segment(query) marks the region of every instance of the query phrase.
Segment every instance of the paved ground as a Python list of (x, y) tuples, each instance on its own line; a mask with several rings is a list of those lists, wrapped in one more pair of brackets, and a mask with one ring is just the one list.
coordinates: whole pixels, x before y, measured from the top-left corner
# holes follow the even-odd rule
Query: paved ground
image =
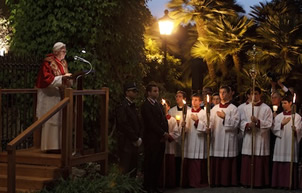
[(163, 193), (301, 193), (302, 191), (302, 190), (297, 190), (293, 191), (281, 189), (254, 189), (239, 187), (235, 187), (219, 188), (215, 187), (217, 188), (201, 188), (179, 189), (167, 190)]

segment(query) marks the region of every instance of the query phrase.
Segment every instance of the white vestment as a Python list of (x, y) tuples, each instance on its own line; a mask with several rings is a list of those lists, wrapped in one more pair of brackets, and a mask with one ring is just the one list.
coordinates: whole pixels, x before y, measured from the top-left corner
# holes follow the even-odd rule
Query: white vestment
[[(227, 108), (222, 108), (221, 109), (220, 104), (214, 106), (211, 110), (210, 127), (212, 130), (211, 146), (210, 155), (216, 157), (236, 157), (238, 154), (238, 139), (237, 135), (238, 131), (239, 117), (238, 111), (236, 106), (232, 104), (229, 104)], [(218, 110), (220, 112), (224, 111), (225, 115), (225, 119), (220, 118), (217, 114)]]
[[(202, 109), (198, 112), (192, 112), (192, 110), (188, 110), (187, 112), (186, 121), (186, 132), (184, 148), (184, 156), (185, 158), (194, 159), (205, 159), (207, 158), (206, 147), (207, 149), (206, 142), (206, 132), (205, 134), (206, 128), (206, 112)], [(196, 123), (193, 119), (192, 121), (191, 115), (193, 114), (197, 115), (199, 120)]]
[[(42, 151), (49, 150), (54, 150), (61, 149), (61, 144), (62, 122), (62, 116), (61, 111), (59, 111), (42, 126), (41, 137), (41, 149)], [(60, 92), (58, 87), (62, 85), (62, 75), (58, 76), (55, 76), (55, 77), (52, 83), (46, 88), (40, 88), (38, 89), (37, 98), (37, 117), (40, 118), (45, 114), (58, 103), (59, 103), (61, 99)]]
[(180, 138), (181, 124), (178, 125), (176, 120), (175, 118), (171, 116), (168, 120), (169, 134), (169, 135), (173, 137), (174, 141), (171, 142), (167, 141), (166, 144), (165, 154), (171, 154), (175, 155), (175, 149), (176, 144), (175, 140), (178, 140), (179, 136)]
[[(254, 108), (254, 116), (260, 121), (260, 125), (259, 126), (255, 128), (254, 145), (254, 155), (259, 156), (266, 156), (270, 155), (270, 130), (272, 125), (273, 117), (272, 111), (269, 106), (263, 103), (262, 102), (259, 106), (255, 105)], [(252, 134), (251, 131), (246, 131), (246, 128), (247, 124), (251, 122), (252, 110), (252, 104), (250, 103), (244, 107), (244, 110), (242, 114), (242, 118), (240, 126), (241, 131), (244, 132), (243, 142), (242, 147), (242, 154), (245, 155), (251, 155)]]
[[(291, 154), (292, 132), (292, 115), (284, 115), (283, 112), (276, 116), (274, 122), (274, 126), (272, 129), (273, 132), (276, 136), (274, 151), (273, 161), (282, 162), (290, 162), (291, 160)], [(302, 128), (301, 117), (300, 115), (296, 113), (295, 116), (295, 121), (296, 133), (294, 143), (294, 152), (295, 152), (293, 161), (297, 163), (298, 161), (298, 144), (301, 138), (302, 132)], [(291, 116), (291, 120), (285, 125), (281, 129), (281, 123), (283, 119)]]
[[(179, 125), (182, 125), (183, 119), (183, 111), (181, 110), (179, 111), (177, 107), (178, 106), (175, 106), (171, 108), (168, 113), (173, 117), (176, 119), (177, 114), (179, 117), (180, 115), (180, 121)], [(175, 157), (181, 157), (181, 137), (178, 137), (175, 141)], [(191, 108), (188, 105), (187, 107), (187, 111), (190, 111)], [(181, 129), (183, 128), (179, 127), (180, 131), (179, 132), (181, 136)]]

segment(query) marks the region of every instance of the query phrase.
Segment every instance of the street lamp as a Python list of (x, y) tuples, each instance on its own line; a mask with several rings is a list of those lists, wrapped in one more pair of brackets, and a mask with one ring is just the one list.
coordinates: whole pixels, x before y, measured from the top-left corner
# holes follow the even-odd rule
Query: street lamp
[(168, 16), (169, 12), (170, 11), (166, 10), (164, 11), (165, 15), (161, 18), (160, 18), (158, 22), (159, 24), (160, 34), (163, 35), (171, 35), (174, 25), (174, 23), (172, 19)]
[(171, 35), (173, 30), (174, 24), (173, 20), (168, 16), (169, 12), (170, 11), (166, 10), (164, 12), (165, 15), (161, 18), (158, 21), (160, 32), (160, 33), (163, 37), (163, 41), (164, 57), (164, 65), (166, 69), (167, 67), (167, 41), (166, 39), (168, 35)]

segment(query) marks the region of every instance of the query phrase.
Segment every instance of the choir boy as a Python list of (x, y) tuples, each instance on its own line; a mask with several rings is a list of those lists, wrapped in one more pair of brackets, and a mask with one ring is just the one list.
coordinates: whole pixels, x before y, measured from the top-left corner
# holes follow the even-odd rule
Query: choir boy
[(219, 88), (219, 93), (221, 101), (219, 105), (214, 106), (211, 111), (211, 123), (210, 127), (212, 131), (211, 148), (210, 152), (211, 158), (211, 186), (234, 186), (238, 185), (238, 176), (237, 172), (238, 156), (238, 140), (237, 136), (239, 120), (239, 116), (238, 111), (236, 106), (230, 103), (231, 96), (231, 92), (229, 86), (223, 86)]
[[(270, 107), (261, 101), (261, 89), (256, 86), (254, 93), (254, 115), (252, 115), (252, 111), (253, 105), (250, 103), (244, 107), (240, 128), (244, 134), (242, 148), (241, 180), (240, 181), (243, 186), (251, 186), (251, 177), (253, 174), (253, 187), (264, 187), (269, 185), (269, 175), (270, 141), (270, 131), (272, 124), (273, 119), (273, 115)], [(252, 161), (252, 135), (254, 135), (254, 142), (253, 149), (254, 155), (253, 164)], [(252, 130), (254, 127), (254, 134), (252, 134)], [(251, 93), (252, 97), (253, 95), (252, 91)], [(251, 170), (253, 173), (252, 175)]]
[[(282, 106), (284, 111), (276, 116), (274, 120), (274, 125), (272, 129), (273, 132), (276, 136), (273, 159), (272, 183), (272, 187), (277, 188), (289, 188), (290, 174), (291, 150), (292, 137), (293, 125), (291, 108), (292, 104), (292, 95), (286, 95), (282, 100)], [(295, 112), (294, 129), (294, 140), (293, 138), (294, 146), (293, 167), (292, 182), (292, 186), (295, 190), (298, 186), (298, 172), (297, 174), (298, 168), (298, 143), (301, 138), (302, 130), (301, 116)]]

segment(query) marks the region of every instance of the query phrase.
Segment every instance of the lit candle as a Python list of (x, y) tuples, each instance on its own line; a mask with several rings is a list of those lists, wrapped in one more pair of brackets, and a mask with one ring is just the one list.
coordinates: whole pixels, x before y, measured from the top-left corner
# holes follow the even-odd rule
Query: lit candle
[(295, 104), (296, 98), (296, 93), (294, 93), (293, 100), (292, 110), (293, 120), (293, 125), (294, 123), (294, 116), (296, 112), (296, 108)]
[(204, 109), (207, 113), (207, 108), (208, 107), (204, 106)]
[(165, 105), (166, 103), (165, 99), (162, 99), (162, 105)]
[(278, 108), (278, 106), (277, 105), (273, 105), (273, 111), (276, 112), (277, 112)]
[(210, 107), (211, 109), (210, 104), (210, 97), (207, 93), (207, 100), (206, 109), (205, 109), (208, 114), (210, 113)]
[(183, 99), (183, 104), (186, 105), (186, 101), (184, 100)]
[(180, 121), (181, 117), (180, 115), (176, 115), (176, 117), (175, 117), (177, 121)]

